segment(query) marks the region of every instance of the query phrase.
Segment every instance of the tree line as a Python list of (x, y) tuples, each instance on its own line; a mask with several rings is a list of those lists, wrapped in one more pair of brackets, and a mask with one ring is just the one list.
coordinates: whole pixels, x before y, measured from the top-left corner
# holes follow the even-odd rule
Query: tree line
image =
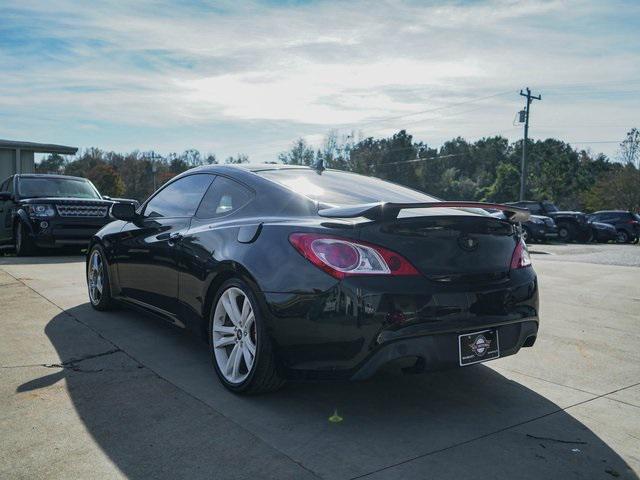
[[(472, 143), (458, 136), (437, 148), (415, 140), (407, 131), (402, 130), (387, 138), (361, 137), (356, 141), (355, 134), (339, 137), (336, 132), (329, 132), (320, 148), (314, 149), (302, 138), (295, 141), (289, 149), (278, 156), (278, 161), (286, 164), (311, 166), (321, 161), (325, 168), (334, 168), (382, 178), (414, 188), (444, 199), (504, 202), (518, 200), (522, 141), (510, 142), (502, 136), (486, 137)], [(640, 211), (640, 131), (632, 128), (620, 145), (618, 157), (613, 159), (581, 149), (577, 149), (559, 139), (529, 140), (527, 144), (527, 178), (526, 198), (530, 200), (551, 200), (563, 208), (589, 211), (619, 208)], [(50, 155), (36, 166), (36, 171), (43, 173), (60, 173), (85, 177), (91, 180), (104, 195), (144, 200), (158, 187), (174, 176), (194, 166), (219, 163), (214, 155), (202, 155), (194, 149), (162, 156), (152, 153), (135, 152), (123, 154), (90, 148), (68, 161), (57, 155)], [(225, 159), (224, 163), (242, 163), (250, 161), (246, 154)]]

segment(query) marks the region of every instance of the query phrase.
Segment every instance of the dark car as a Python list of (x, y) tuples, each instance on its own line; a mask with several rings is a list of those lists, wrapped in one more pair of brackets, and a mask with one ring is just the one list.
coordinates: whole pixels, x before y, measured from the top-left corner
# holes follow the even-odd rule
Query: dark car
[(610, 224), (614, 226), (617, 234), (616, 239), (618, 243), (626, 243), (637, 242), (640, 235), (640, 215), (628, 211), (618, 210), (609, 210), (607, 211), (599, 211), (590, 215), (590, 219), (596, 222), (600, 222)]
[[(521, 234), (522, 238), (526, 243), (541, 242), (545, 242), (550, 239), (558, 238), (558, 229), (553, 219), (550, 217), (535, 215), (530, 215), (528, 220), (521, 223)], [(506, 215), (501, 211), (493, 209), (487, 209), (494, 217), (499, 218), (507, 219)]]
[(606, 243), (610, 241), (615, 241), (618, 237), (618, 233), (616, 229), (613, 225), (606, 223), (599, 222), (589, 219), (588, 222), (592, 230), (592, 240), (601, 243)]
[(564, 242), (581, 241), (589, 241), (592, 237), (592, 230), (588, 222), (587, 215), (581, 212), (571, 211), (560, 211), (552, 202), (546, 201), (539, 202), (537, 201), (523, 201), (519, 202), (510, 202), (506, 204), (528, 209), (534, 215), (541, 215), (551, 217), (557, 225), (558, 231), (558, 238)]
[(16, 174), (0, 183), (0, 245), (13, 245), (18, 256), (35, 254), (39, 248), (66, 247), (86, 247), (90, 239), (98, 230), (111, 221), (108, 212), (115, 199), (104, 199), (89, 180), (77, 177), (45, 174)]
[(525, 242), (544, 242), (550, 239), (559, 238), (558, 229), (553, 218), (539, 215), (531, 215), (528, 221), (522, 223), (522, 235)]
[[(91, 306), (101, 311), (112, 307), (115, 301), (147, 311), (203, 336), (209, 342), (213, 365), (223, 385), (235, 392), (260, 392), (276, 389), (288, 378), (329, 378), (360, 379), (370, 377), (382, 365), (399, 358), (411, 364), (412, 371), (459, 367), (514, 354), (522, 347), (533, 346), (538, 331), (538, 286), (526, 247), (513, 223), (493, 217), (476, 207), (492, 207), (486, 204), (438, 201), (423, 193), (374, 178), (338, 171), (285, 166), (204, 166), (183, 173), (158, 190), (136, 212), (131, 205), (115, 204), (111, 214), (119, 219), (100, 230), (93, 239), (87, 258), (87, 281)], [(493, 204), (506, 211), (513, 222), (527, 220), (527, 210)]]

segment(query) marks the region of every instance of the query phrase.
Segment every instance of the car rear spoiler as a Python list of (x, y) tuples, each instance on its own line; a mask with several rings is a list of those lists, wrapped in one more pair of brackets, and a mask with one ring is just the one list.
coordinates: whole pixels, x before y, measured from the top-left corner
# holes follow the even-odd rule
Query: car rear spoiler
[(349, 206), (328, 208), (319, 210), (318, 214), (323, 217), (330, 218), (351, 218), (364, 217), (376, 221), (384, 221), (393, 220), (397, 218), (401, 210), (408, 209), (439, 208), (453, 208), (466, 209), (473, 208), (498, 210), (503, 211), (508, 221), (515, 223), (527, 221), (530, 215), (529, 210), (508, 205), (479, 202), (455, 201), (443, 201), (441, 202), (409, 203), (397, 203), (383, 202), (363, 204)]

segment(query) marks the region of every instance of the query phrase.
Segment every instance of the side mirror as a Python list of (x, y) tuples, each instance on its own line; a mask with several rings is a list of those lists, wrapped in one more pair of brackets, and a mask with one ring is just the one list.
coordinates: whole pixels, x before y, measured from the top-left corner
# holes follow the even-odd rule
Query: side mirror
[(0, 194), (0, 201), (4, 202), (12, 199), (12, 195), (10, 192), (6, 191), (1, 191)]
[(112, 197), (106, 195), (102, 195), (102, 198), (106, 200), (112, 200)]
[(111, 208), (111, 215), (117, 219), (127, 221), (131, 221), (135, 220), (138, 216), (134, 205), (130, 203), (114, 203)]

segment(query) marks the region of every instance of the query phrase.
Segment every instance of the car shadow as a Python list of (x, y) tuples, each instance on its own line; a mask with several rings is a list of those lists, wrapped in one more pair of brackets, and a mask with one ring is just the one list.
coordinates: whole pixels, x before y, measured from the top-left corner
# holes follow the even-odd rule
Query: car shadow
[[(56, 316), (46, 325), (45, 332), (62, 360), (59, 371), (22, 383), (17, 392), (38, 390), (63, 380), (78, 415), (93, 439), (127, 478), (303, 478), (273, 465), (284, 461), (322, 478), (352, 478), (378, 471), (372, 478), (469, 478), (481, 471), (486, 478), (607, 478), (611, 475), (637, 479), (631, 468), (608, 444), (562, 408), (585, 401), (582, 392), (550, 391), (546, 397), (484, 365), (423, 375), (405, 375), (393, 368), (386, 369), (369, 381), (354, 383), (296, 383), (268, 396), (240, 397), (227, 392), (215, 378), (204, 342), (153, 319), (124, 311), (97, 314), (86, 303)], [(70, 332), (69, 323), (78, 321), (97, 333), (102, 343), (90, 353)], [(233, 475), (225, 469), (233, 465)]]

